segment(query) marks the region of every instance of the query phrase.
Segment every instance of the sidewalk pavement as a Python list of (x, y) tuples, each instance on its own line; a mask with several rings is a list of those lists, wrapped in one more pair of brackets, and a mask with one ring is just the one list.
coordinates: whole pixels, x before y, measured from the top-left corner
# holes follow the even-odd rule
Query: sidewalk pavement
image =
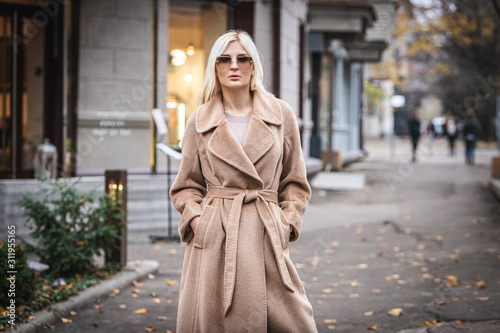
[[(129, 268), (111, 279), (85, 291), (67, 301), (54, 305), (51, 312), (42, 312), (35, 314), (35, 319), (30, 323), (17, 325), (15, 332), (98, 332), (175, 332), (175, 318), (182, 260), (184, 252), (184, 245), (174, 242), (165, 242), (150, 244), (148, 240), (150, 232), (136, 232), (129, 236), (128, 254), (131, 261)], [(432, 333), (465, 332), (475, 333), (500, 332), (500, 321), (463, 322), (461, 324), (454, 322), (431, 326), (391, 331), (395, 333)], [(397, 160), (406, 161), (409, 156), (409, 146), (404, 140), (398, 140), (390, 150), (387, 141), (367, 142), (371, 160), (393, 161)], [(445, 145), (433, 141), (432, 154), (429, 146), (425, 146), (425, 154), (421, 152), (420, 161), (430, 163), (447, 163), (451, 161), (446, 155)], [(487, 165), (495, 151), (490, 149), (478, 149), (477, 163)], [(380, 205), (374, 208), (389, 215), (391, 207)], [(490, 182), (491, 188), (500, 191), (499, 181)], [(145, 323), (146, 314), (150, 321)], [(346, 177), (353, 177), (347, 171)], [(360, 214), (358, 222), (364, 218)], [(144, 257), (152, 260), (143, 261)], [(338, 181), (339, 173), (334, 181)]]

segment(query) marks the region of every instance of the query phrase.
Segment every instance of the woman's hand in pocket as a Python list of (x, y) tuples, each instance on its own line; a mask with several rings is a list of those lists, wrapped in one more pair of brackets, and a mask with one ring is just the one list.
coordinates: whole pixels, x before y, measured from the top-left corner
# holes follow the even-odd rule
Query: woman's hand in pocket
[(200, 218), (198, 215), (197, 217), (193, 218), (190, 222), (190, 226), (194, 233), (196, 233), (196, 228)]

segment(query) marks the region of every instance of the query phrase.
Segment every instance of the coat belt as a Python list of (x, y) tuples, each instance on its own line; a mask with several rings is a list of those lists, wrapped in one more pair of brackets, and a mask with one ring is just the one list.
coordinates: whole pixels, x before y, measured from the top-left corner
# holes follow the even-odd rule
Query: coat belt
[(276, 191), (268, 190), (249, 190), (234, 188), (215, 186), (210, 186), (206, 197), (214, 197), (234, 200), (229, 215), (226, 230), (225, 261), (224, 278), (224, 311), (226, 317), (231, 307), (234, 292), (236, 272), (237, 246), (242, 205), (253, 202), (269, 236), (278, 266), (282, 282), (287, 289), (294, 292), (293, 285), (286, 264), (283, 249), (281, 243), (276, 220), (271, 210), (266, 202), (278, 203), (278, 195)]

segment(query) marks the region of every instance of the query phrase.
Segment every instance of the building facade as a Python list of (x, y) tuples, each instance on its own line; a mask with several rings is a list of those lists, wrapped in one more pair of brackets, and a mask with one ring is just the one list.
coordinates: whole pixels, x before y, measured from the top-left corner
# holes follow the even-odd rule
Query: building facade
[[(268, 90), (291, 105), (301, 127), (303, 147), (308, 167), (316, 171), (331, 165), (333, 151), (358, 152), (362, 149), (361, 123), (363, 62), (378, 60), (385, 44), (366, 38), (366, 32), (377, 20), (376, 7), (370, 2), (389, 3), (393, 1), (273, 0), (238, 1), (137, 0), (0, 0), (0, 207), (0, 214), (7, 220), (19, 215), (8, 192), (9, 180), (34, 179), (37, 156), (48, 147), (58, 151), (55, 162), (58, 176), (103, 176), (105, 169), (126, 169), (130, 175), (153, 175), (165, 172), (166, 158), (156, 150), (157, 130), (150, 111), (160, 108), (167, 122), (168, 134), (163, 140), (174, 149), (181, 149), (186, 118), (198, 107), (197, 99), (201, 86), (210, 49), (216, 38), (229, 29), (243, 29), (251, 35), (260, 51), (265, 73), (265, 84)], [(52, 146), (41, 146), (47, 138)]]

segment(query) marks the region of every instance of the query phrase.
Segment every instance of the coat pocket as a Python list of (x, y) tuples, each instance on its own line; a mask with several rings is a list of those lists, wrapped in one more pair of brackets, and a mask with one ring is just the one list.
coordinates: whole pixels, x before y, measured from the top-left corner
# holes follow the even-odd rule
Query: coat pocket
[(206, 205), (203, 210), (197, 225), (194, 237), (194, 247), (202, 249), (203, 247), (204, 240), (205, 236), (208, 226), (212, 219), (213, 213), (216, 208), (216, 207), (208, 205)]
[(288, 220), (279, 206), (276, 206), (276, 210), (278, 211), (279, 220), (278, 221), (278, 228), (280, 236), (282, 247), (284, 250), (288, 248), (290, 237), (290, 224)]

